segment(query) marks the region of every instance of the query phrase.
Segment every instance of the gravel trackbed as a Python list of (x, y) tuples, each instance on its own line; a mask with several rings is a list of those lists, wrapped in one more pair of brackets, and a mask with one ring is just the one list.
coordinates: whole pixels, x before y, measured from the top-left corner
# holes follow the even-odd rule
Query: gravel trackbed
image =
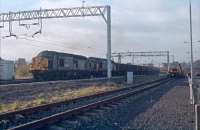
[(151, 130), (192, 130), (194, 127), (194, 115), (193, 106), (189, 104), (189, 88), (186, 83), (187, 82), (181, 82), (179, 81), (176, 86), (159, 99), (159, 101), (154, 104), (151, 108), (149, 108), (144, 112), (140, 114), (133, 120), (128, 123), (128, 128), (136, 130), (142, 130), (140, 129)]

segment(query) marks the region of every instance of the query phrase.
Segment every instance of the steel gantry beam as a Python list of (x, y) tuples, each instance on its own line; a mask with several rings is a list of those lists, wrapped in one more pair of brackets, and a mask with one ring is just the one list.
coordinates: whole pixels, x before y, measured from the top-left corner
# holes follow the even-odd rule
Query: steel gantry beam
[(29, 11), (21, 11), (5, 13), (1, 13), (0, 16), (0, 22), (4, 22), (24, 20), (29, 20), (40, 19), (59, 18), (74, 17), (91, 16), (103, 16), (103, 17), (106, 21), (106, 17), (105, 14), (107, 10), (110, 6), (92, 6), (90, 7), (84, 7), (66, 8), (48, 9), (31, 10)]
[(134, 63), (134, 57), (165, 57), (167, 58), (168, 68), (168, 72), (170, 68), (170, 56), (169, 51), (148, 51), (146, 52), (120, 52), (112, 53), (112, 57), (117, 57), (118, 59), (118, 63), (121, 63), (122, 58), (127, 57), (132, 57), (133, 59), (133, 65)]
[(5, 13), (1, 13), (0, 15), (0, 19), (1, 27), (4, 27), (4, 23), (8, 22), (9, 23), (9, 27), (10, 35), (8, 36), (15, 36), (15, 37), (17, 36), (12, 33), (12, 22), (19, 21), (26, 21), (38, 19), (45, 19), (58, 18), (77, 17), (96, 16), (100, 16), (103, 18), (107, 25), (107, 77), (110, 78), (112, 77), (111, 73), (112, 69), (111, 64), (111, 7), (107, 5), (108, 6), (92, 6), (84, 7), (66, 8), (48, 9), (44, 9), (25, 11), (21, 11)]

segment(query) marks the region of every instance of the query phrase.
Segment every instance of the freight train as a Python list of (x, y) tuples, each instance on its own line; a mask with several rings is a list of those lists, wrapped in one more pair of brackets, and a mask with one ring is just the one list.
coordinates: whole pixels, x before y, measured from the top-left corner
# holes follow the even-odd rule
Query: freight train
[[(74, 79), (84, 79), (94, 77), (106, 77), (107, 73), (107, 61), (106, 59), (91, 57), (88, 58), (84, 56), (65, 53), (63, 53), (52, 51), (42, 51), (44, 52), (40, 52), (37, 56), (32, 59), (32, 62), (30, 66), (30, 71), (35, 79), (50, 80)], [(158, 68), (154, 67), (140, 66), (136, 65), (124, 64), (114, 63), (116, 62), (112, 61), (112, 75), (115, 76), (124, 76), (129, 71), (133, 72), (136, 75), (150, 75), (157, 74), (161, 71)]]

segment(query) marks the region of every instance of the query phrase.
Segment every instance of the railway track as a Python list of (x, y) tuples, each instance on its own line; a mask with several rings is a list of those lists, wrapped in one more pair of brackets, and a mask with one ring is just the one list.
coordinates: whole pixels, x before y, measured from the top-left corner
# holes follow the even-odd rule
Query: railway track
[[(30, 84), (38, 85), (36, 84), (40, 85), (50, 83), (73, 83), (77, 82), (75, 83), (80, 82), (78, 83), (87, 82), (103, 82), (108, 80), (107, 78), (95, 78), (91, 79), (83, 79), (67, 80), (62, 80), (46, 81), (38, 80), (30, 79), (18, 80), (2, 81), (0, 79), (0, 87), (4, 87), (5, 85), (5, 87), (9, 85), (9, 86), (12, 85), (32, 85)], [(136, 80), (140, 79), (138, 80), (143, 80), (145, 78), (151, 77), (156, 78), (159, 76), (153, 76), (155, 75), (151, 76), (137, 75), (134, 77)], [(120, 81), (124, 80), (125, 77), (123, 76), (119, 76), (117, 77), (113, 77), (109, 80), (113, 81)]]
[[(62, 80), (48, 81), (44, 81), (31, 79), (23, 80), (18, 80), (4, 81), (0, 81), (0, 86), (4, 87), (2, 86), (13, 85), (20, 85), (35, 84), (35, 85), (39, 84), (39, 85), (50, 83), (73, 83), (77, 82), (75, 83), (80, 82), (80, 83), (85, 82), (94, 82), (98, 81), (101, 82), (109, 80), (107, 78), (95, 78), (93, 79), (84, 79), (68, 80)], [(124, 76), (120, 76), (118, 77), (114, 77), (110, 79), (112, 81), (123, 80), (124, 78)]]
[(78, 98), (72, 100), (59, 102), (35, 107), (29, 108), (23, 110), (6, 113), (1, 114), (0, 117), (0, 123), (1, 121), (0, 128), (3, 130), (9, 129), (10, 130), (32, 130), (39, 129), (45, 126), (56, 123), (60, 120), (68, 118), (72, 116), (75, 116), (83, 112), (114, 102), (118, 101), (121, 99), (126, 98), (132, 95), (137, 94), (141, 92), (146, 91), (150, 89), (158, 86), (164, 83), (169, 81), (170, 79), (165, 78), (154, 81), (134, 86), (130, 86), (125, 88), (123, 88), (112, 91), (96, 94)]

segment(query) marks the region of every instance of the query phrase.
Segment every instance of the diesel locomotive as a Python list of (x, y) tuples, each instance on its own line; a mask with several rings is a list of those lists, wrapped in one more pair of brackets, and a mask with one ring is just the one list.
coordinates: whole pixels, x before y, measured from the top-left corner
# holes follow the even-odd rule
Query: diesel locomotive
[(184, 77), (184, 73), (182, 68), (180, 64), (179, 63), (175, 63), (172, 65), (171, 66), (169, 70), (169, 72), (168, 72), (170, 77), (177, 77), (175, 78), (180, 77)]
[[(84, 56), (72, 54), (56, 52), (54, 51), (42, 51), (44, 52), (40, 52), (37, 56), (32, 59), (32, 62), (30, 66), (30, 71), (35, 79), (46, 80), (52, 80), (73, 79), (84, 79), (94, 77), (106, 77), (107, 73), (107, 60), (102, 58), (89, 57), (89, 58)], [(116, 63), (112, 60), (112, 75), (115, 76), (124, 76), (129, 71), (133, 72), (136, 75), (148, 75), (157, 74), (161, 71), (158, 68), (154, 67), (141, 66), (128, 64), (122, 64)]]

